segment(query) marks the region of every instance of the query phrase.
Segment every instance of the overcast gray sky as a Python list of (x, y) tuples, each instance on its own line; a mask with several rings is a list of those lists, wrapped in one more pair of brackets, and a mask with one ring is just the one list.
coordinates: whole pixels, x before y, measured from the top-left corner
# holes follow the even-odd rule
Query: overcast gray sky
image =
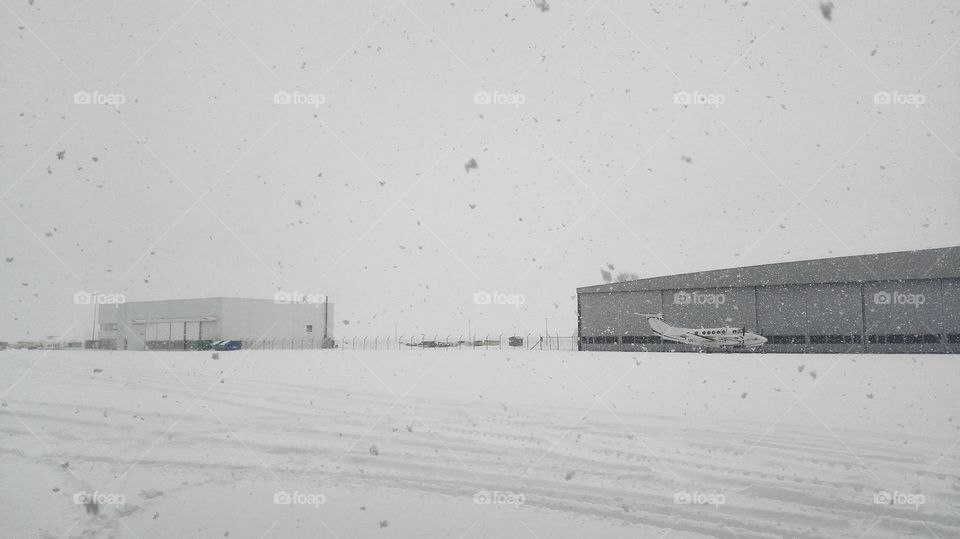
[[(338, 336), (409, 333), (466, 333), (468, 318), (480, 334), (549, 329), (570, 335), (576, 328), (575, 287), (599, 283), (606, 263), (644, 277), (749, 264), (960, 245), (960, 34), (955, 1), (835, 1), (831, 10), (812, 0), (664, 2), (614, 0), (482, 2), (387, 1), (234, 3), (212, 0), (153, 2), (67, 2), (2, 0), (0, 43), (0, 339), (89, 336), (92, 310), (73, 302), (76, 291), (115, 292), (133, 300), (212, 296), (271, 297), (277, 290), (329, 294), (335, 304)], [(477, 291), (523, 295), (523, 306), (474, 304)]]

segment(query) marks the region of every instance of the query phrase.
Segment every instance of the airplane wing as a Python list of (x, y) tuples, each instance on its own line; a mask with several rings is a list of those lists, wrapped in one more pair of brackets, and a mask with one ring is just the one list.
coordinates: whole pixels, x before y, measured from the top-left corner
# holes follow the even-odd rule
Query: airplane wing
[(687, 334), (691, 340), (702, 339), (698, 342), (704, 345), (713, 345), (721, 347), (737, 347), (743, 345), (742, 339), (738, 341), (736, 338), (730, 338), (730, 336), (723, 335), (713, 336), (699, 335)]
[(692, 333), (685, 333), (684, 336), (683, 342), (693, 345), (701, 345), (705, 346), (714, 345), (718, 345), (720, 344), (716, 339), (709, 337), (701, 335), (696, 335)]
[(685, 344), (695, 345), (703, 343), (705, 339), (691, 333), (686, 333), (672, 334), (661, 332), (653, 331), (663, 339), (680, 343)]

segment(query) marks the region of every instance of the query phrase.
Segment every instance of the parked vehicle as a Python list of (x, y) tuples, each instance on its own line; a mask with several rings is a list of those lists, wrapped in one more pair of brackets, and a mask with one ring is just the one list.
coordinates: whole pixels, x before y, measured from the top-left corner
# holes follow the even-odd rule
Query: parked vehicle
[(455, 346), (453, 343), (433, 341), (432, 340), (428, 341), (426, 340), (419, 343), (407, 343), (406, 345), (411, 347), (434, 348), (443, 348)]
[(215, 341), (212, 345), (213, 350), (221, 351), (225, 351), (240, 350), (242, 347), (242, 342), (238, 340), (218, 340), (220, 341)]

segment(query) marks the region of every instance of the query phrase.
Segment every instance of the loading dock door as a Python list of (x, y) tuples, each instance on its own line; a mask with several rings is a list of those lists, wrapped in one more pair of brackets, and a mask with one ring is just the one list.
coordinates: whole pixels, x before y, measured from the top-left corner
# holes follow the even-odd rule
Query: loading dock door
[(181, 342), (184, 340), (185, 329), (185, 325), (180, 323), (170, 323), (169, 326), (170, 337), (169, 338), (170, 341)]
[(196, 341), (200, 340), (200, 322), (184, 322), (184, 332), (185, 334), (184, 339), (188, 341)]

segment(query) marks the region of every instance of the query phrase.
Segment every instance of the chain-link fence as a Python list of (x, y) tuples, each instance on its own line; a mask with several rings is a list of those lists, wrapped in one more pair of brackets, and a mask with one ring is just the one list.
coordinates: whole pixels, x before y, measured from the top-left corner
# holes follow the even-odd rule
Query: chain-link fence
[(317, 350), (327, 348), (336, 348), (352, 350), (413, 350), (429, 348), (447, 349), (451, 348), (472, 349), (500, 349), (577, 351), (577, 336), (539, 335), (511, 336), (505, 337), (501, 334), (493, 336), (486, 335), (481, 338), (471, 338), (465, 339), (461, 336), (443, 335), (407, 337), (402, 335), (392, 336), (360, 336), (329, 339), (302, 337), (250, 338), (240, 339), (242, 349), (267, 350)]
[(246, 338), (240, 340), (242, 349), (269, 350), (315, 350), (332, 348), (336, 347), (333, 339), (325, 339), (321, 337), (276, 337), (274, 338)]

